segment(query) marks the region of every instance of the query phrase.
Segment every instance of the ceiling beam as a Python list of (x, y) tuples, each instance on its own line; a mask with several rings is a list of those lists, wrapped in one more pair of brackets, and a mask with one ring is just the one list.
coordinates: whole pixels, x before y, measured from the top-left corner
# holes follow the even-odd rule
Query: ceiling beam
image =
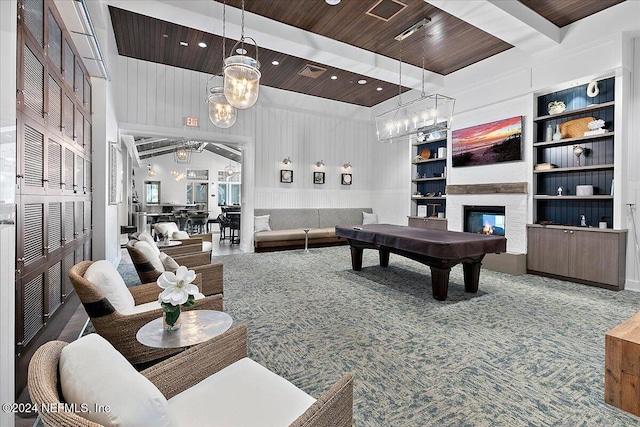
[(428, 3), (514, 46), (528, 53), (535, 53), (542, 49), (553, 47), (561, 43), (564, 31), (516, 0), (424, 0)]

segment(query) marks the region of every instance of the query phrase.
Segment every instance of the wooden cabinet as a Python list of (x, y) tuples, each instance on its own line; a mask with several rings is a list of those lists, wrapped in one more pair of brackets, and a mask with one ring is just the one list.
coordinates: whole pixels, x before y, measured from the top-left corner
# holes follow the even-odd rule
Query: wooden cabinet
[(442, 130), (427, 134), (418, 134), (412, 145), (412, 215), (424, 217), (446, 212), (446, 199), (445, 195), (447, 168), (447, 130)]
[(625, 274), (626, 244), (626, 230), (620, 230), (570, 227), (529, 225), (527, 229), (527, 268), (529, 272), (552, 276), (587, 284), (618, 290), (623, 289)]
[(408, 226), (413, 227), (427, 229), (447, 230), (447, 220), (444, 218), (429, 218), (410, 216), (408, 219)]

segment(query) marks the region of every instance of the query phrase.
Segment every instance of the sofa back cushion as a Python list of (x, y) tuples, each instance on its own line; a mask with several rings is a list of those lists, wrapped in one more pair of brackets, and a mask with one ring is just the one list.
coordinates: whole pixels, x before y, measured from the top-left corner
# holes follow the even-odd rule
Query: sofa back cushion
[(371, 208), (323, 208), (319, 209), (319, 223), (321, 228), (327, 228), (334, 227), (337, 225), (361, 225), (363, 222), (363, 212), (369, 213), (373, 212)]
[(254, 209), (254, 215), (257, 216), (270, 215), (269, 221), (271, 230), (286, 230), (291, 229), (314, 228), (320, 227), (318, 215), (318, 209), (301, 208), (299, 209)]
[(111, 262), (104, 260), (100, 260), (91, 264), (84, 274), (84, 278), (96, 287), (119, 313), (124, 314), (128, 314), (132, 312), (135, 305), (134, 299), (131, 293), (128, 289), (123, 279)]
[(137, 238), (139, 241), (143, 241), (147, 243), (148, 243), (151, 248), (156, 254), (157, 255), (159, 255), (160, 251), (154, 239), (149, 233), (143, 232), (138, 234)]
[[(146, 263), (148, 263), (154, 268), (152, 269), (162, 272), (166, 271), (163, 264), (159, 257), (160, 252), (156, 253), (148, 242), (144, 241), (139, 241), (135, 243), (134, 248), (139, 251), (144, 258)], [(144, 268), (143, 271), (149, 271), (149, 268)]]
[[(94, 333), (85, 336), (66, 346), (62, 351), (59, 363), (60, 381), (64, 402), (76, 405), (80, 415), (100, 425), (132, 427), (141, 426), (159, 426), (168, 427), (177, 426), (177, 421), (162, 393), (145, 377), (136, 370), (112, 345), (99, 335)], [(97, 410), (95, 408), (109, 406), (109, 410)]]

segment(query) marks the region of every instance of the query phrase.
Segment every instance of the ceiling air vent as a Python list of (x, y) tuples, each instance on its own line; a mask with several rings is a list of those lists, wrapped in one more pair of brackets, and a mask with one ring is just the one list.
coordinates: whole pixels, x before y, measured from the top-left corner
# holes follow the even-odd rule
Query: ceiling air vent
[(396, 0), (380, 0), (376, 3), (365, 13), (386, 22), (390, 20), (407, 7), (407, 5)]
[(296, 74), (303, 76), (312, 78), (316, 78), (323, 74), (326, 70), (326, 68), (324, 68), (317, 66), (309, 64), (307, 64)]

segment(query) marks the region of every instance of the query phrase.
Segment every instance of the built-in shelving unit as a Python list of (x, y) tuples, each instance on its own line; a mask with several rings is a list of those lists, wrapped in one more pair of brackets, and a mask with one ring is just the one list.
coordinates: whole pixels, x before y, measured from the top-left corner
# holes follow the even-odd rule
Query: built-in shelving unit
[[(447, 160), (446, 155), (439, 157), (438, 152), (440, 148), (446, 149), (447, 144), (446, 129), (432, 134), (428, 134), (424, 135), (424, 141), (419, 140), (412, 143), (412, 198), (412, 217), (425, 217), (419, 210), (426, 208), (426, 216), (431, 216), (446, 212), (446, 199), (445, 195), (447, 167)], [(428, 149), (429, 157), (424, 157), (424, 154)], [(420, 206), (425, 206), (425, 208), (420, 208)]]

